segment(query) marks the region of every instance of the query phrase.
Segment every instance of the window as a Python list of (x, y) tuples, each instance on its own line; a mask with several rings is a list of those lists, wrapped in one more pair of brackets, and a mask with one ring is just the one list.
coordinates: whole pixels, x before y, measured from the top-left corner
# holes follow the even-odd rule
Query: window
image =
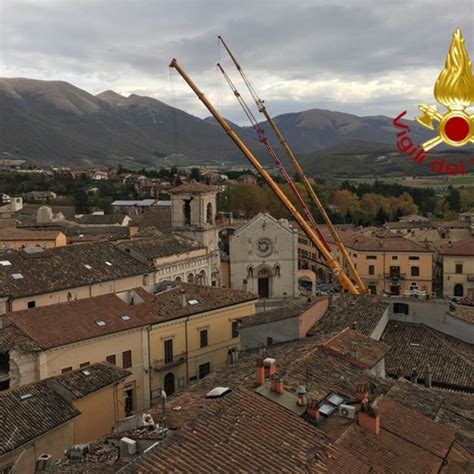
[(391, 256), (392, 260), (398, 260), (398, 256), (392, 256), (392, 258)]
[(368, 267), (368, 271), (369, 275), (374, 275), (375, 273), (375, 266), (373, 265), (369, 265)]
[(84, 368), (89, 366), (90, 364), (90, 362), (85, 362), (80, 364), (80, 368)]
[(61, 373), (66, 373), (72, 371), (72, 367), (65, 367), (67, 368), (63, 368), (61, 371)]
[(209, 362), (199, 366), (199, 379), (201, 379), (208, 375), (210, 372), (210, 364)]
[(200, 346), (201, 348), (209, 346), (208, 345), (208, 333), (207, 329), (205, 330), (201, 330), (200, 333)]
[(398, 266), (390, 266), (390, 276), (399, 276), (400, 274), (400, 267)]
[(106, 361), (111, 364), (116, 365), (116, 355), (114, 354), (112, 355), (110, 355), (106, 357)]
[(174, 340), (170, 339), (164, 341), (164, 359), (165, 363), (169, 363), (173, 362), (173, 341)]
[(419, 260), (419, 256), (409, 256), (409, 260), (417, 260), (417, 261)]
[(125, 369), (132, 367), (132, 351), (130, 350), (126, 351), (125, 350), (122, 354), (122, 367)]
[(377, 258), (378, 257), (373, 255), (369, 255), (365, 258), (367, 258), (367, 260), (376, 260)]
[(412, 267), (411, 268), (411, 276), (419, 276), (420, 274), (419, 268), (418, 266), (414, 266)]
[(236, 338), (239, 337), (238, 322), (239, 321), (232, 321), (232, 338)]
[(35, 300), (31, 300), (33, 301), (28, 301), (27, 304), (27, 308), (34, 308), (36, 307), (36, 303)]
[(267, 339), (266, 345), (269, 346), (273, 344), (273, 337), (269, 337), (265, 338)]
[(206, 219), (208, 224), (213, 224), (213, 215), (212, 204), (210, 203), (207, 204), (206, 213)]
[(456, 264), (455, 267), (455, 273), (458, 274), (462, 274), (463, 272), (463, 264)]
[(393, 312), (396, 313), (409, 315), (409, 305), (405, 303), (394, 303), (393, 306)]

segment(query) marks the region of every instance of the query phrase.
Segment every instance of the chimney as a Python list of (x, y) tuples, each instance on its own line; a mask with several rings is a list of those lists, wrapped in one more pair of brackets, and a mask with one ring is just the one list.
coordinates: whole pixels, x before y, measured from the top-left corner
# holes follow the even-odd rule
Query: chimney
[(351, 350), (350, 354), (352, 358), (352, 359), (357, 360), (359, 356), (358, 348), (358, 344), (356, 342), (352, 342), (351, 345)]
[(358, 424), (363, 428), (377, 435), (380, 433), (380, 417), (376, 403), (369, 404), (368, 400), (364, 400), (358, 413)]
[(431, 369), (430, 364), (428, 364), (424, 375), (424, 381), (425, 385), (427, 388), (431, 388), (432, 386), (432, 373)]
[(297, 392), (296, 393), (298, 398), (297, 403), (298, 406), (305, 406), (306, 404), (306, 394), (307, 392), (305, 387), (304, 386), (300, 386), (297, 390)]
[(256, 360), (256, 380), (258, 384), (258, 385), (262, 385), (265, 381), (265, 368), (263, 364), (264, 360), (263, 356), (258, 356)]
[(357, 321), (353, 321), (352, 326), (352, 330), (358, 330), (358, 325)]
[(185, 291), (183, 290), (181, 290), (179, 295), (180, 301), (182, 307), (185, 308), (187, 304)]
[(268, 357), (264, 359), (263, 364), (265, 368), (265, 377), (267, 378), (272, 376), (276, 374), (277, 370), (276, 363), (276, 359), (270, 358)]
[(320, 416), (319, 409), (319, 404), (317, 400), (309, 400), (307, 403), (306, 414), (313, 420), (317, 422), (318, 421)]
[(52, 460), (52, 455), (48, 453), (43, 453), (37, 458), (35, 467), (35, 471), (36, 473), (40, 473), (46, 471), (50, 465)]
[(361, 401), (368, 399), (368, 383), (358, 383), (356, 387), (356, 394), (357, 398)]
[(283, 378), (281, 375), (277, 374), (275, 377), (275, 392), (279, 394), (283, 394), (284, 390), (284, 385)]

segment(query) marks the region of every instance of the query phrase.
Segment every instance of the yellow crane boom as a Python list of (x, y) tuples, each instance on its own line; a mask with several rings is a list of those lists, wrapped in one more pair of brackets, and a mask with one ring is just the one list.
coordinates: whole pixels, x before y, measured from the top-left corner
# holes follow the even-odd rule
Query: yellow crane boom
[(339, 263), (326, 248), (319, 238), (300, 213), (286, 196), (271, 176), (249, 149), (197, 86), (174, 57), (169, 66), (177, 71), (230, 137), (254, 167), (265, 180), (275, 194), (293, 216), (308, 237), (320, 252), (330, 268), (337, 277), (343, 288), (347, 289), (352, 294), (361, 294), (357, 288), (341, 267)]
[(279, 141), (290, 161), (295, 171), (300, 178), (306, 190), (319, 211), (345, 262), (350, 272), (357, 284), (362, 293), (368, 292), (367, 288), (349, 255), (345, 246), (314, 189), (311, 185), (302, 168), (279, 128), (266, 108), (263, 100), (261, 100), (233, 54), (221, 36), (217, 38), (220, 40), (243, 79), (259, 110), (265, 117)]

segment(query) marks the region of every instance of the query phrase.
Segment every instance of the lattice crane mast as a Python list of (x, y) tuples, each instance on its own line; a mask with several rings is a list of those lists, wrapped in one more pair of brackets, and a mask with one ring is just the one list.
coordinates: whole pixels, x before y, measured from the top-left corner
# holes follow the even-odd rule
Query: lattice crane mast
[(261, 164), (245, 144), (225, 120), (197, 86), (186, 72), (180, 65), (174, 57), (169, 66), (176, 69), (177, 71), (226, 132), (266, 182), (278, 198), (285, 206), (295, 219), (308, 237), (310, 239), (326, 261), (328, 266), (337, 277), (343, 288), (347, 289), (351, 294), (360, 294), (358, 289), (340, 266), (339, 262), (335, 259), (327, 249), (316, 233), (288, 198), (265, 168)]
[(368, 293), (367, 286), (360, 276), (345, 247), (344, 244), (316, 193), (305, 174), (295, 155), (291, 149), (279, 128), (267, 110), (263, 100), (260, 99), (253, 86), (235, 57), (221, 36), (217, 36), (229, 55), (236, 68), (240, 74), (259, 110), (265, 117), (286, 153), (295, 171), (299, 176), (306, 190), (319, 211), (333, 238), (337, 245), (350, 273), (353, 277), (362, 293)]

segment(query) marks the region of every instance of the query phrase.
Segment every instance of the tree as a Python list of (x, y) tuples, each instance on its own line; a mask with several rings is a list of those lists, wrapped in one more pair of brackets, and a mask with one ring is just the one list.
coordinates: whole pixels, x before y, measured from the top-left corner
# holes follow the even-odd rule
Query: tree
[(384, 225), (388, 220), (389, 222), (389, 214), (385, 211), (383, 207), (381, 206), (378, 211), (376, 215), (374, 220), (376, 224)]
[(202, 177), (200, 172), (199, 168), (195, 167), (191, 168), (190, 177), (191, 180), (195, 180), (196, 182), (200, 182)]
[(449, 192), (447, 197), (446, 199), (448, 203), (451, 210), (457, 212), (459, 212), (461, 208), (461, 198), (459, 190), (450, 186)]
[(339, 213), (345, 215), (353, 204), (359, 200), (357, 195), (351, 191), (344, 189), (340, 189), (335, 193), (334, 200), (334, 204), (338, 210)]

